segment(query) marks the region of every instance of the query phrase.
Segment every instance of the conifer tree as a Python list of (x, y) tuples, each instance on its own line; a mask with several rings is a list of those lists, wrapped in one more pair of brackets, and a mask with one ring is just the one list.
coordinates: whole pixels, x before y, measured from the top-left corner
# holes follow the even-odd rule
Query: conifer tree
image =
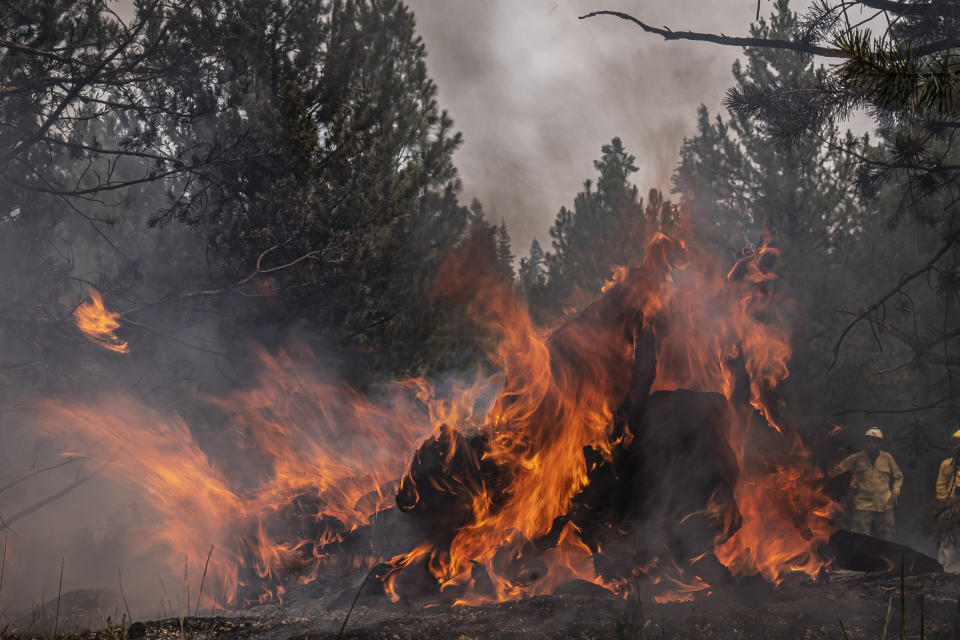
[[(553, 251), (542, 258), (547, 270), (542, 295), (535, 299), (538, 306), (556, 311), (563, 303), (576, 298), (596, 296), (609, 276), (611, 266), (637, 264), (642, 258), (644, 245), (648, 232), (656, 226), (656, 221), (648, 222), (642, 199), (638, 197), (638, 188), (630, 182), (630, 177), (637, 172), (636, 158), (627, 152), (620, 138), (613, 138), (610, 143), (602, 146), (602, 158), (593, 164), (599, 174), (596, 181), (586, 180), (582, 191), (575, 197), (572, 209), (561, 207), (550, 230)], [(660, 215), (658, 200), (656, 215)]]
[(512, 281), (515, 277), (515, 273), (513, 264), (515, 257), (512, 252), (510, 236), (504, 219), (501, 219), (501, 223), (496, 229), (496, 250), (498, 263), (500, 268), (507, 277)]

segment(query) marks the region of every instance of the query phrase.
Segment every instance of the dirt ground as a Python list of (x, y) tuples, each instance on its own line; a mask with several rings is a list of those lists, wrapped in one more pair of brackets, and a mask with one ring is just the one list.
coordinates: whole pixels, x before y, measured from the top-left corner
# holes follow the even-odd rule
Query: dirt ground
[[(356, 639), (470, 638), (500, 640), (553, 638), (592, 639), (755, 638), (765, 640), (822, 638), (855, 639), (881, 639), (889, 608), (886, 638), (900, 638), (901, 591), (899, 578), (850, 572), (835, 572), (817, 582), (794, 576), (775, 588), (760, 582), (743, 581), (694, 602), (658, 604), (596, 593), (589, 595), (554, 595), (476, 607), (391, 603), (381, 596), (362, 596), (350, 617), (341, 637)], [(305, 587), (290, 596), (284, 605), (263, 606), (226, 616), (146, 621), (131, 630), (130, 636), (152, 639), (239, 640), (324, 640), (337, 638), (351, 599)], [(906, 638), (960, 639), (960, 576), (932, 575), (906, 578), (903, 603)], [(88, 640), (121, 640), (119, 633), (104, 630), (77, 636)]]

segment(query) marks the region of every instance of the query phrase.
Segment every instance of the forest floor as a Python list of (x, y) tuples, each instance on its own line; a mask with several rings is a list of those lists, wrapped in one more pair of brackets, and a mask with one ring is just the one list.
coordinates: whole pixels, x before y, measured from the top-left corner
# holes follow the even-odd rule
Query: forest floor
[[(621, 599), (611, 595), (552, 595), (474, 607), (412, 604), (364, 596), (353, 610), (341, 638), (398, 640), (415, 638), (516, 640), (553, 639), (630, 639), (719, 638), (775, 640), (818, 638), (881, 639), (889, 610), (886, 638), (901, 638), (901, 589), (899, 577), (839, 571), (817, 581), (793, 576), (777, 587), (745, 580), (695, 602), (660, 604)], [(130, 630), (129, 636), (155, 640), (329, 640), (337, 638), (350, 604), (342, 597), (323, 596), (306, 586), (290, 594), (284, 605), (266, 605), (227, 616), (176, 618), (144, 622)], [(931, 575), (906, 578), (904, 591), (904, 637), (960, 640), (960, 575)], [(70, 635), (79, 640), (122, 640), (128, 632), (103, 630)]]

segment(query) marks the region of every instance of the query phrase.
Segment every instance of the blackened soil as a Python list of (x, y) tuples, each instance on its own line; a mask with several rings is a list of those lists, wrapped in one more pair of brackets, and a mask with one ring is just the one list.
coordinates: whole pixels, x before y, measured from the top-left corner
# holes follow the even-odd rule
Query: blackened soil
[[(342, 638), (403, 640), (407, 638), (530, 640), (543, 638), (602, 639), (745, 638), (766, 640), (819, 638), (844, 639), (881, 639), (886, 624), (886, 638), (901, 638), (901, 592), (905, 637), (921, 638), (921, 617), (924, 638), (960, 640), (960, 576), (932, 575), (906, 578), (902, 593), (899, 579), (868, 574), (838, 572), (816, 582), (794, 576), (775, 588), (760, 582), (743, 581), (692, 602), (659, 604), (632, 597), (626, 600), (612, 595), (554, 595), (476, 607), (391, 603), (384, 598), (363, 597), (352, 612)], [(329, 640), (336, 638), (348, 611), (332, 605), (338, 598), (302, 589), (281, 606), (265, 606), (224, 616), (148, 621), (136, 632), (147, 640)], [(117, 630), (74, 635), (79, 640), (121, 640)]]

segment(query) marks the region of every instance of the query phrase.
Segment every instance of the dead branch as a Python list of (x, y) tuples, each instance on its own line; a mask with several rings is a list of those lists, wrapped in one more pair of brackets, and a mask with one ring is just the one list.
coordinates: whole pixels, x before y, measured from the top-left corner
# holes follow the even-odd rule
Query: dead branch
[(249, 275), (237, 283), (237, 286), (243, 285), (257, 276), (283, 270), (291, 267), (304, 260), (313, 259), (322, 254), (322, 251), (317, 250), (311, 251), (285, 264), (265, 269), (262, 268), (262, 262), (267, 255), (277, 249), (289, 243), (293, 238), (283, 243), (274, 245), (262, 252), (257, 259), (254, 271)]
[(863, 311), (857, 314), (855, 318), (845, 327), (833, 348), (833, 359), (827, 371), (831, 371), (837, 363), (841, 346), (846, 337), (853, 328), (880, 308), (891, 298), (900, 292), (908, 284), (914, 280), (930, 272), (938, 261), (949, 251), (960, 238), (960, 230), (948, 237), (938, 252), (924, 265), (913, 272), (902, 277), (897, 285)]
[(894, 409), (849, 409), (832, 414), (833, 417), (837, 417), (857, 413), (866, 415), (877, 414), (906, 414), (919, 411), (934, 410), (938, 410), (942, 408), (947, 398), (940, 398), (932, 403), (925, 405), (916, 405), (908, 408)]
[[(685, 40), (709, 42), (726, 46), (767, 48), (791, 50), (803, 53), (833, 58), (844, 58), (848, 55), (838, 48), (820, 46), (810, 42), (778, 39), (727, 36), (723, 34), (717, 34), (687, 31), (675, 31), (667, 27), (658, 28), (647, 24), (629, 14), (617, 11), (600, 10), (579, 17), (585, 19), (600, 15), (609, 15), (634, 23), (647, 32), (662, 36), (666, 40)], [(960, 38), (945, 38), (913, 48), (912, 52), (919, 57), (949, 50), (960, 46)], [(954, 15), (957, 11), (940, 13), (922, 7), (914, 12), (899, 12), (905, 15), (932, 15), (939, 16)], [(874, 5), (891, 5), (904, 8), (917, 5), (902, 5), (896, 2), (875, 2), (861, 1), (864, 5), (873, 8), (880, 8)]]
[(924, 342), (886, 321), (878, 320), (878, 324), (887, 331), (895, 338), (913, 350), (917, 357), (931, 364), (945, 366), (955, 366), (960, 365), (960, 358), (948, 358), (933, 352), (935, 347), (960, 335), (960, 329), (949, 332), (940, 337), (933, 340)]
[(1, 47), (20, 53), (25, 53), (36, 56), (45, 57), (61, 62), (69, 62), (66, 58), (55, 53), (49, 51), (38, 49), (3, 39), (0, 39), (0, 47)]
[(79, 460), (85, 460), (85, 457), (75, 457), (58, 463), (20, 473), (18, 477), (8, 483), (0, 488), (0, 494), (24, 481), (39, 474), (59, 468), (75, 462)]
[(610, 15), (633, 23), (641, 27), (644, 31), (662, 36), (666, 40), (687, 40), (708, 42), (727, 46), (746, 47), (759, 47), (792, 50), (797, 52), (835, 58), (846, 56), (840, 49), (824, 47), (806, 42), (775, 39), (744, 37), (733, 37), (722, 34), (703, 33), (690, 31), (674, 31), (666, 27), (660, 28), (653, 27), (626, 13), (617, 11), (602, 10), (589, 13), (580, 17), (581, 20), (601, 15)]
[(60, 499), (93, 478), (109, 464), (112, 459), (108, 459), (89, 475), (87, 475), (76, 479), (65, 487), (41, 500), (34, 503), (16, 513), (8, 518), (4, 518), (0, 515), (0, 531), (8, 529), (17, 521)]

